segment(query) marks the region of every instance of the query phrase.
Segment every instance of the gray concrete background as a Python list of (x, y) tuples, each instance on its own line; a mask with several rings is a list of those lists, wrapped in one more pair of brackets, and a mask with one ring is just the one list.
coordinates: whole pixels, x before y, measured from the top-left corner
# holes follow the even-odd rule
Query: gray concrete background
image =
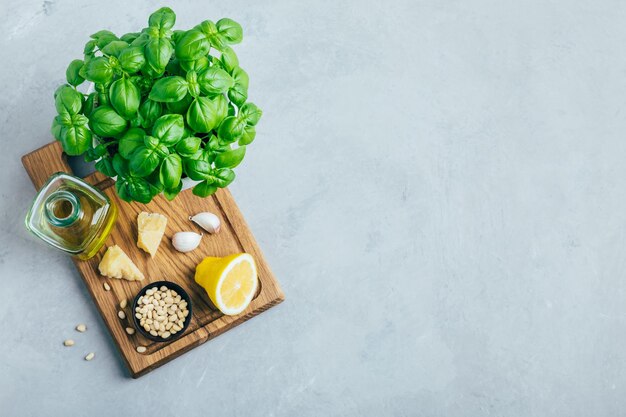
[[(153, 2), (1, 0), (0, 43), (1, 196), (0, 411), (1, 416), (322, 416), (624, 416), (626, 404), (626, 214), (626, 3), (618, 1), (445, 1), (169, 2), (178, 14), (177, 27), (187, 28), (205, 18), (232, 17), (245, 27), (245, 41), (235, 49), (251, 78), (250, 98), (266, 111), (256, 138), (231, 188), (287, 295), (286, 302), (137, 381), (129, 378), (113, 343), (69, 259), (30, 238), (21, 223), (34, 193), (18, 157), (50, 141), (49, 127), (54, 111), (52, 92), (62, 82), (67, 62), (79, 56), (89, 34), (102, 27), (121, 33), (144, 27), (149, 13), (161, 5)], [(80, 336), (71, 329), (78, 322), (87, 322), (90, 331)], [(78, 344), (69, 350), (60, 345), (69, 336)], [(98, 354), (92, 363), (81, 360), (89, 350)]]

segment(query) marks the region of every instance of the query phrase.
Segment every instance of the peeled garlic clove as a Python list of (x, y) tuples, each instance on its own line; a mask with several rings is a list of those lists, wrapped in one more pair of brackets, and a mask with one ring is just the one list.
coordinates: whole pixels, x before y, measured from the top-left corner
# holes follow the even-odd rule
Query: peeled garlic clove
[(219, 232), (221, 223), (219, 218), (215, 214), (208, 212), (199, 213), (192, 217), (189, 218), (209, 233), (214, 234)]
[(175, 249), (180, 252), (188, 252), (193, 250), (199, 245), (202, 235), (198, 234), (194, 232), (177, 232), (172, 238), (172, 243)]

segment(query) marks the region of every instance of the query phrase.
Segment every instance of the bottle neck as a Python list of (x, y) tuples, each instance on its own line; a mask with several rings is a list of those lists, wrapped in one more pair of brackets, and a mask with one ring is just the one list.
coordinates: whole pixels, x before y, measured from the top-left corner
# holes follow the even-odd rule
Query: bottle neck
[(70, 192), (64, 190), (60, 190), (49, 195), (45, 202), (45, 215), (51, 225), (58, 227), (68, 227), (82, 217), (82, 211), (80, 203), (77, 197)]

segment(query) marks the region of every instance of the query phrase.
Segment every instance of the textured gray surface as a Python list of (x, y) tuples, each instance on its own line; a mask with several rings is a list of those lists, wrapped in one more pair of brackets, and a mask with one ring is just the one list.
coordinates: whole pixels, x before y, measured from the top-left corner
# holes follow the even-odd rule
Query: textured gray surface
[[(286, 302), (137, 381), (129, 379), (113, 344), (69, 259), (30, 239), (21, 223), (34, 192), (18, 157), (51, 140), (48, 130), (54, 110), (51, 96), (70, 60), (78, 56), (89, 33), (104, 27), (120, 33), (144, 26), (149, 13), (159, 5), (151, 2), (122, 6), (127, 2), (1, 0), (0, 5), (0, 118), (2, 126), (0, 256), (3, 301), (0, 305), (0, 412), (2, 416), (206, 415), (231, 416), (615, 416), (626, 407), (626, 292), (625, 269), (626, 155), (624, 98), (626, 94), (626, 5), (619, 1), (548, 1), (264, 2), (171, 2), (184, 29), (204, 18), (232, 17), (244, 24), (246, 41), (236, 49), (251, 78), (251, 98), (265, 110), (257, 138), (240, 170), (233, 192), (286, 293)], [(90, 331), (79, 336), (72, 327), (86, 321)], [(63, 349), (62, 340), (74, 337), (78, 345)], [(92, 363), (81, 360), (89, 350), (98, 354)]]

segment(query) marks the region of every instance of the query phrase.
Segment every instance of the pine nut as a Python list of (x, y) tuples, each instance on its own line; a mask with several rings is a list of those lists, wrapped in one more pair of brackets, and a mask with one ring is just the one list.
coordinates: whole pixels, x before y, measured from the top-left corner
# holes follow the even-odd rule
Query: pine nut
[(142, 346), (137, 346), (137, 348), (136, 349), (138, 353), (145, 353), (147, 349), (146, 347)]
[(106, 291), (110, 291), (111, 289), (110, 285), (109, 284), (105, 282), (103, 285), (103, 286)]
[(122, 309), (126, 308), (127, 304), (127, 299), (123, 299), (120, 303), (120, 308)]
[(80, 324), (76, 326), (76, 330), (79, 332), (85, 332), (87, 330), (87, 326), (84, 324)]
[(126, 329), (125, 329), (127, 334), (132, 335), (135, 333), (135, 329), (130, 327), (126, 327)]
[(125, 319), (126, 317), (125, 313), (123, 312), (125, 311), (120, 311), (122, 310), (118, 311), (118, 317), (121, 319)]
[(69, 347), (74, 345), (75, 344), (74, 340), (70, 339), (68, 339), (63, 342), (64, 346), (65, 346)]
[(91, 361), (95, 356), (95, 354), (96, 353), (92, 352), (86, 355), (84, 359), (87, 361)]

